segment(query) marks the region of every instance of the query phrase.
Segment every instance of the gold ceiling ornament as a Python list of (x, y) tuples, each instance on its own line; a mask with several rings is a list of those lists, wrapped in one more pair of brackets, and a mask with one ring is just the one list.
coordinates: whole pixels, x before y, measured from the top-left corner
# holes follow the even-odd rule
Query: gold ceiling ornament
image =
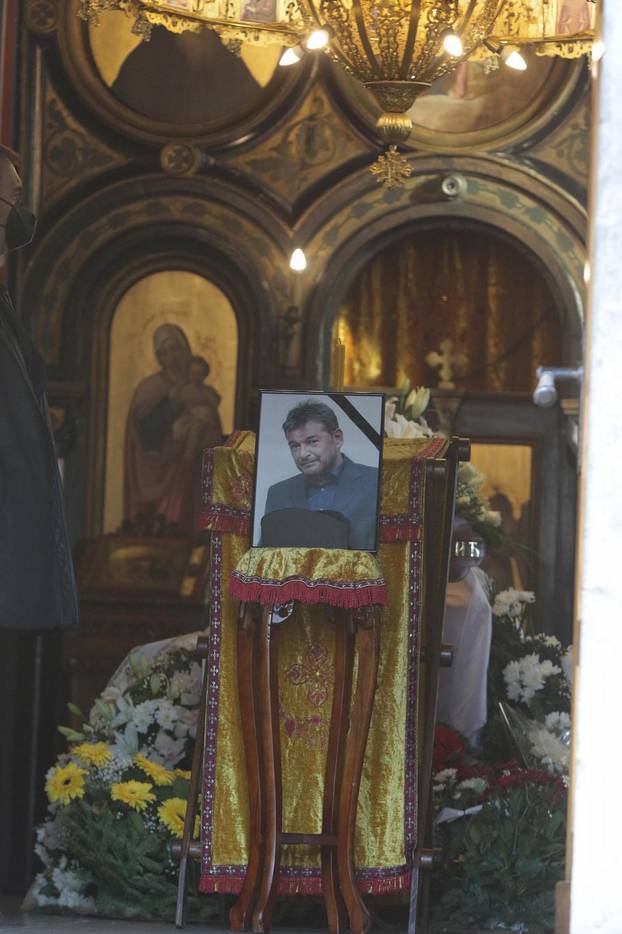
[[(103, 10), (117, 9), (134, 18), (133, 30), (148, 40), (153, 25), (162, 25), (174, 32), (210, 27), (226, 40), (279, 43), (291, 49), (282, 64), (294, 64), (306, 51), (324, 46), (330, 57), (371, 92), (382, 110), (377, 122), (378, 133), (390, 148), (376, 163), (373, 171), (387, 187), (396, 187), (397, 179), (408, 176), (395, 146), (407, 140), (413, 127), (409, 112), (417, 97), (439, 78), (454, 71), (460, 62), (500, 55), (510, 66), (512, 57), (519, 57), (519, 69), (527, 66), (518, 53), (520, 45), (533, 44), (539, 54), (578, 57), (590, 50), (594, 35), (597, 0), (515, 0), (273, 0), (272, 21), (266, 21), (265, 3), (260, 14), (256, 0), (80, 0), (82, 17), (95, 23)], [(323, 34), (323, 45), (315, 40)]]
[(385, 189), (390, 190), (402, 187), (405, 181), (412, 173), (412, 168), (405, 157), (398, 152), (396, 145), (389, 145), (387, 151), (379, 156), (374, 164), (370, 167), (370, 171), (377, 176), (377, 181), (381, 183)]

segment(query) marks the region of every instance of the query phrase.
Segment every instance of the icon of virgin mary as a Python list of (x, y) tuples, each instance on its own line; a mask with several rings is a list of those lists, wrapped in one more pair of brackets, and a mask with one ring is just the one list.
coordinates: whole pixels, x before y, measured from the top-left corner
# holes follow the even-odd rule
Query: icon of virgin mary
[[(193, 358), (189, 342), (182, 328), (173, 324), (163, 324), (156, 329), (153, 336), (154, 354), (160, 366), (159, 371), (143, 378), (138, 384), (131, 399), (126, 426), (124, 474), (124, 517), (132, 524), (155, 516), (167, 530), (178, 530), (180, 534), (192, 535), (195, 509), (198, 496), (201, 448), (210, 443), (220, 443), (222, 435), (217, 409), (220, 398), (212, 387), (193, 387), (193, 367), (198, 359), (210, 370), (204, 358)], [(178, 430), (183, 418), (191, 417), (193, 410), (185, 395), (201, 392), (202, 409), (209, 402), (215, 412), (209, 423), (213, 437), (202, 436), (200, 446), (196, 442), (196, 432)]]

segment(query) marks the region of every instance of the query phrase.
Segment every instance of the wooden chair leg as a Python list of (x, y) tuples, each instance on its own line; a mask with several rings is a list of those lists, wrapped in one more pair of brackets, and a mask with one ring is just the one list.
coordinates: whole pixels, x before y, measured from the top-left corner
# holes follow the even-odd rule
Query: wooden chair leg
[(241, 604), (238, 620), (238, 684), (242, 730), (248, 782), (249, 811), (248, 867), (241, 891), (229, 914), (230, 928), (235, 931), (245, 931), (249, 929), (262, 866), (262, 805), (261, 782), (262, 773), (258, 740), (256, 699), (257, 691), (255, 683), (256, 673), (256, 654), (258, 611), (257, 604)]
[[(332, 708), (325, 772), (322, 833), (336, 836), (339, 794), (343, 771), (343, 758), (349, 718), (349, 707), (351, 698), (354, 646), (353, 636), (346, 611), (341, 610), (336, 613), (335, 640), (335, 666)], [(347, 929), (347, 913), (339, 883), (337, 852), (335, 846), (323, 846), (321, 851), (322, 869), (322, 886), (327, 915), (329, 934), (340, 934)]]
[(264, 784), (263, 789), (263, 836), (264, 840), (263, 863), (252, 921), (253, 932), (264, 934), (270, 930), (272, 910), (277, 890), (281, 853), (280, 836), (282, 828), (281, 775), (278, 692), (278, 626), (272, 627), (272, 608), (262, 608), (258, 648), (256, 690), (259, 695), (256, 700), (259, 717)]
[(360, 781), (376, 686), (379, 658), (379, 637), (380, 607), (371, 607), (357, 611), (356, 645), (358, 661), (358, 672), (355, 697), (351, 709), (349, 734), (347, 739), (340, 796), (338, 823), (338, 860), (340, 884), (349, 917), (351, 934), (366, 934), (371, 925), (370, 916), (362, 900), (356, 884), (354, 861), (354, 836)]
[[(187, 883), (187, 869), (190, 847), (192, 841), (201, 776), (203, 772), (203, 756), (205, 737), (207, 697), (209, 678), (207, 663), (204, 669), (197, 723), (195, 744), (193, 754), (189, 794), (184, 824), (178, 878), (175, 924), (177, 928), (183, 928), (185, 924), (186, 891)], [(197, 652), (199, 656), (206, 659), (208, 653), (209, 637), (199, 637), (197, 644)]]

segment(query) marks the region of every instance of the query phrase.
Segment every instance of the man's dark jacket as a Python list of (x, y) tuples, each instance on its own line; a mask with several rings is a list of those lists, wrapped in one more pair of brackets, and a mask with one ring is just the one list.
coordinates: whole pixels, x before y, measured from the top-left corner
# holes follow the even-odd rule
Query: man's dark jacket
[(64, 517), (61, 484), (45, 398), (45, 371), (43, 362), (17, 317), (7, 290), (0, 285), (0, 628), (24, 631), (37, 631), (75, 627), (78, 622), (78, 609), (71, 553)]
[[(378, 479), (378, 469), (358, 464), (346, 458), (340, 477), (331, 509), (344, 515), (350, 521), (350, 549), (374, 550), (376, 546)], [(265, 514), (277, 510), (291, 508), (308, 509), (306, 481), (304, 475), (300, 474), (270, 486), (267, 494)]]

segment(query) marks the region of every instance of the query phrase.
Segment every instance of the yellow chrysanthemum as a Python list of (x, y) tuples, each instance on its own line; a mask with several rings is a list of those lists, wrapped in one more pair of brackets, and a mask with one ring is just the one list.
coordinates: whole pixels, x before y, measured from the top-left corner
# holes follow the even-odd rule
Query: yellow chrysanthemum
[[(170, 798), (158, 807), (158, 813), (161, 823), (165, 825), (176, 837), (180, 838), (183, 836), (184, 824), (187, 807), (187, 803), (184, 799), (178, 798)], [(200, 834), (200, 817), (196, 815), (193, 830), (193, 837), (198, 838)]]
[(175, 773), (168, 770), (164, 767), (151, 761), (140, 754), (136, 754), (133, 761), (151, 778), (156, 785), (161, 786), (167, 786), (173, 784), (175, 777)]
[(83, 743), (76, 746), (71, 749), (71, 753), (84, 761), (99, 767), (104, 765), (112, 760), (112, 754), (108, 746), (105, 742), (98, 742), (94, 743)]
[(177, 768), (174, 771), (174, 775), (179, 778), (184, 779), (190, 781), (191, 777), (191, 771)]
[(111, 799), (123, 802), (132, 808), (137, 811), (142, 811), (146, 808), (147, 804), (156, 800), (156, 797), (151, 790), (154, 786), (150, 783), (132, 780), (120, 783), (113, 783), (111, 787)]
[(48, 798), (53, 803), (60, 803), (66, 806), (73, 799), (83, 797), (85, 791), (84, 782), (85, 770), (79, 767), (76, 763), (70, 762), (64, 767), (55, 769), (46, 781), (45, 788)]

